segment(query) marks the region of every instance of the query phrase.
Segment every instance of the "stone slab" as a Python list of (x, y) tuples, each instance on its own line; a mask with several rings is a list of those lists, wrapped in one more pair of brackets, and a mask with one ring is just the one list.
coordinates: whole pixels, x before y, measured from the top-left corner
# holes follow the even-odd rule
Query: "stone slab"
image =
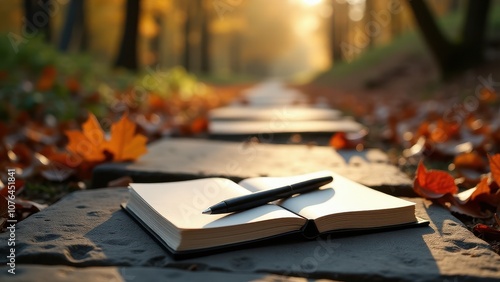
[(239, 135), (256, 136), (278, 134), (291, 134), (295, 133), (302, 134), (320, 133), (328, 135), (330, 137), (335, 133), (340, 132), (353, 133), (357, 133), (364, 129), (364, 126), (350, 118), (340, 118), (342, 119), (330, 120), (281, 120), (277, 119), (273, 120), (256, 120), (250, 121), (246, 120), (236, 121), (223, 121), (217, 120), (209, 122), (208, 129), (209, 135)]
[(325, 108), (329, 105), (318, 101), (314, 106), (309, 103), (307, 96), (295, 89), (287, 88), (284, 83), (278, 80), (271, 80), (259, 84), (243, 92), (241, 100), (236, 100), (233, 104), (227, 107), (211, 110), (209, 114), (208, 133), (211, 139), (231, 141), (241, 141), (247, 138), (256, 137), (262, 142), (268, 143), (267, 139), (272, 135), (272, 143), (288, 143), (296, 134), (300, 134), (303, 142), (315, 142), (322, 145), (327, 145), (332, 135), (337, 132), (358, 133), (366, 128), (350, 117), (342, 117), (341, 111)]
[[(242, 92), (243, 100), (245, 105), (253, 107), (281, 106), (290, 105), (304, 105), (308, 103), (307, 97), (299, 91), (295, 89), (287, 88), (282, 81), (275, 80), (271, 80), (260, 83), (253, 87)], [(237, 100), (234, 104), (238, 104)]]
[[(431, 226), (347, 237), (329, 237), (308, 241), (297, 240), (277, 242), (272, 244), (249, 248), (241, 248), (218, 254), (184, 260), (175, 260), (165, 251), (133, 220), (118, 206), (128, 199), (127, 188), (107, 188), (72, 193), (57, 203), (30, 217), (16, 225), (16, 268), (22, 271), (23, 265), (57, 265), (77, 267), (96, 267), (101, 266), (132, 267), (132, 275), (149, 272), (144, 267), (157, 268), (167, 268), (165, 275), (170, 275), (168, 269), (209, 271), (220, 282), (230, 273), (245, 275), (258, 274), (271, 274), (319, 279), (405, 281), (498, 281), (500, 277), (500, 257), (492, 251), (487, 243), (476, 237), (445, 209), (420, 198), (411, 198), (417, 205), (417, 215), (431, 220)], [(6, 243), (0, 245), (0, 264), (6, 266), (9, 248)], [(62, 270), (55, 275), (71, 277), (72, 273)], [(7, 242), (9, 233), (1, 233), (0, 242)], [(235, 276), (235, 280), (247, 278), (244, 276)], [(87, 268), (88, 274), (98, 269)]]
[(332, 109), (308, 107), (292, 106), (270, 107), (255, 108), (253, 107), (241, 106), (235, 107), (223, 107), (214, 109), (209, 112), (209, 121), (219, 121), (223, 120), (230, 121), (244, 120), (285, 121), (327, 120), (338, 120), (342, 115), (340, 111)]
[(412, 181), (396, 167), (390, 164), (387, 155), (378, 149), (371, 149), (359, 152), (354, 150), (337, 151), (330, 147), (322, 146), (292, 145), (263, 144), (251, 142), (244, 142), (240, 143), (181, 138), (160, 140), (148, 146), (148, 152), (134, 163), (108, 163), (97, 166), (93, 173), (92, 188), (107, 187), (109, 182), (124, 176), (131, 176), (135, 182), (162, 182), (193, 179), (205, 177), (224, 177), (239, 181), (246, 178), (264, 176), (286, 176), (324, 170), (332, 170), (362, 184), (393, 195), (410, 196), (415, 195), (412, 189)]
[(82, 282), (90, 281), (95, 282), (145, 281), (185, 281), (196, 282), (219, 281), (290, 281), (303, 282), (307, 281), (305, 278), (284, 276), (264, 273), (238, 273), (215, 271), (205, 271), (194, 265), (192, 271), (176, 269), (176, 267), (117, 267), (113, 266), (105, 267), (87, 267), (83, 268), (64, 266), (26, 265), (21, 265), (17, 270), (15, 275), (7, 274), (7, 267), (0, 268), (0, 280), (5, 281), (41, 281), (41, 276), (46, 281), (57, 282), (61, 281)]

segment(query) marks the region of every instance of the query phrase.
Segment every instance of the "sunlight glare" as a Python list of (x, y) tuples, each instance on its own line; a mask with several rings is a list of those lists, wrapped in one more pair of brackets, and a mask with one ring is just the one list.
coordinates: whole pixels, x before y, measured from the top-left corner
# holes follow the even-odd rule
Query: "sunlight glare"
[(303, 3), (308, 6), (314, 6), (319, 4), (323, 1), (321, 0), (302, 0)]

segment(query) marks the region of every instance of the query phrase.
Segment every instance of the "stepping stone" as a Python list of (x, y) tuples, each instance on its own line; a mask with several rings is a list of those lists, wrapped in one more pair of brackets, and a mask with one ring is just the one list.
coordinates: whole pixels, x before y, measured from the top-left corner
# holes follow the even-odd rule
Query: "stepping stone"
[(125, 280), (162, 277), (190, 281), (206, 277), (205, 281), (250, 280), (261, 277), (268, 279), (291, 276), (318, 279), (352, 280), (431, 281), (498, 281), (500, 277), (500, 257), (492, 251), (487, 243), (476, 237), (445, 209), (420, 198), (411, 198), (416, 204), (417, 215), (430, 220), (430, 226), (346, 237), (326, 237), (310, 241), (286, 240), (195, 258), (175, 260), (145, 231), (120, 208), (120, 204), (128, 199), (127, 188), (108, 188), (75, 192), (53, 205), (17, 224), (15, 234), (16, 269), (18, 273), (14, 276), (6, 273), (10, 248), (7, 244), (9, 233), (0, 233), (0, 247), (2, 270), (1, 278), (7, 277), (21, 281), (33, 281), (46, 274), (60, 280), (72, 278), (83, 280), (96, 275), (96, 281), (118, 277)]
[(243, 94), (244, 105), (233, 104), (232, 106), (216, 109), (209, 112), (208, 134), (211, 139), (234, 141), (242, 141), (251, 137), (257, 137), (263, 143), (287, 143), (296, 134), (300, 134), (302, 142), (315, 142), (325, 146), (335, 132), (358, 133), (366, 128), (349, 117), (342, 117), (340, 111), (336, 110), (316, 107), (307, 104), (307, 97), (296, 90), (286, 88), (280, 81), (267, 81), (247, 90)]
[[(242, 92), (242, 99), (247, 106), (256, 107), (269, 106), (273, 106), (300, 105), (307, 104), (308, 100), (306, 96), (297, 90), (288, 88), (284, 86), (283, 82), (279, 81), (267, 81), (259, 84)], [(241, 104), (241, 101), (236, 101), (233, 105)]]
[(412, 189), (412, 181), (396, 167), (389, 164), (387, 155), (378, 149), (371, 149), (359, 152), (354, 150), (337, 151), (330, 147), (322, 146), (292, 145), (264, 144), (245, 142), (240, 143), (195, 139), (176, 138), (160, 140), (149, 145), (147, 153), (134, 163), (108, 163), (97, 166), (93, 172), (92, 183), (93, 188), (107, 187), (108, 182), (124, 176), (131, 176), (135, 182), (162, 182), (193, 179), (205, 177), (226, 177), (236, 181), (251, 177), (266, 176), (284, 176), (305, 173), (327, 169), (332, 170), (351, 179), (381, 191), (395, 195), (411, 196), (415, 195)]
[(340, 119), (342, 115), (340, 111), (332, 109), (317, 108), (298, 106), (265, 107), (260, 108), (256, 108), (240, 106), (235, 106), (231, 107), (225, 107), (214, 109), (209, 112), (209, 121), (224, 121), (255, 120), (260, 121), (265, 120), (270, 121), (274, 120), (285, 121), (299, 121), (332, 120)]
[(251, 121), (213, 121), (209, 122), (208, 130), (210, 137), (215, 138), (226, 135), (229, 139), (232, 136), (238, 136), (247, 137), (252, 136), (261, 137), (258, 139), (265, 143), (268, 135), (291, 134), (297, 133), (303, 135), (313, 134), (320, 135), (325, 135), (325, 137), (330, 137), (336, 132), (357, 133), (366, 128), (352, 119), (345, 118), (338, 120), (304, 120), (300, 121), (294, 120), (281, 120), (277, 119), (273, 120)]

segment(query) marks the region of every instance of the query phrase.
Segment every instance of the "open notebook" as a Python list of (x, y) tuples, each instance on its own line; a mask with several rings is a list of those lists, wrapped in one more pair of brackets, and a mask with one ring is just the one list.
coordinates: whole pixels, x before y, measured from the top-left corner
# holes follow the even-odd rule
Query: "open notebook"
[[(165, 183), (132, 183), (129, 188), (130, 200), (122, 206), (176, 257), (184, 255), (209, 253), (213, 250), (295, 233), (299, 233), (308, 238), (314, 238), (322, 234), (357, 230), (362, 231), (425, 225), (429, 222), (416, 218), (414, 203), (373, 190), (330, 171), (321, 171), (307, 174), (288, 177), (262, 177), (245, 179), (237, 184), (230, 180), (222, 178), (211, 178)], [(201, 214), (204, 209), (223, 200), (247, 194), (261, 190), (274, 188), (327, 175), (333, 176), (333, 182), (311, 192), (298, 195), (237, 213), (209, 215)]]

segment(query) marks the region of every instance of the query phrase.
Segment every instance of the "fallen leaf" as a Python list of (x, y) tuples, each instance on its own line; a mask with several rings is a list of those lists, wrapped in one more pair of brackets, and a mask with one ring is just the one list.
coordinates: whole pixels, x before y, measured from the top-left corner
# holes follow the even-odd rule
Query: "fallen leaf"
[(20, 143), (16, 143), (12, 148), (11, 150), (8, 150), (7, 154), (9, 159), (12, 163), (16, 164), (17, 167), (24, 168), (28, 167), (32, 164), (33, 158), (33, 152), (26, 144)]
[(484, 159), (476, 152), (472, 152), (468, 153), (462, 153), (456, 156), (455, 157), (453, 162), (455, 166), (455, 168), (459, 169), (462, 168), (468, 168), (478, 170), (483, 170), (485, 169), (487, 165)]
[(462, 153), (456, 156), (455, 157), (453, 162), (455, 170), (458, 174), (464, 178), (464, 183), (469, 183), (473, 185), (477, 184), (481, 179), (482, 175), (487, 171), (487, 163), (483, 157), (477, 152), (473, 151), (468, 153)]
[[(0, 196), (0, 219), (5, 218), (7, 218), (8, 212), (8, 203), (7, 199), (3, 196)], [(2, 227), (4, 222), (0, 221), (0, 232)]]
[(127, 115), (124, 115), (119, 121), (111, 126), (111, 139), (107, 142), (105, 147), (109, 152), (113, 154), (113, 161), (128, 161), (136, 159), (147, 151), (146, 147), (147, 139), (144, 135), (135, 133), (136, 128), (136, 124), (128, 119)]
[(153, 111), (163, 111), (166, 107), (167, 104), (166, 103), (165, 99), (157, 95), (149, 95), (148, 98), (147, 103), (149, 108)]
[(489, 185), (489, 181), (487, 177), (484, 177), (476, 187), (467, 190), (456, 195), (452, 198), (448, 198), (448, 202), (450, 203), (450, 211), (456, 212), (477, 218), (487, 218), (491, 217), (492, 211), (485, 206), (486, 203), (490, 207), (496, 207), (497, 198), (495, 194), (491, 194), (491, 190)]
[(338, 132), (333, 135), (329, 141), (329, 145), (337, 150), (343, 149), (347, 148), (348, 141), (347, 140), (344, 132)]
[(447, 198), (446, 202), (449, 203), (449, 207), (450, 211), (462, 214), (476, 218), (487, 218), (491, 217), (491, 211), (482, 208), (481, 204), (475, 201), (469, 201), (466, 203), (462, 203), (457, 200), (453, 197), (447, 197)]
[(55, 146), (51, 145), (52, 146), (44, 146), (38, 153), (42, 155), (48, 159), (49, 163), (53, 163), (53, 162), (72, 168), (77, 167), (82, 161), (82, 159), (67, 151), (62, 151), (57, 149)]
[(484, 102), (488, 103), (492, 103), (496, 101), (497, 99), (497, 95), (495, 90), (489, 87), (483, 87), (479, 93), (479, 99)]
[[(14, 195), (17, 195), (21, 193), (24, 189), (25, 183), (24, 181), (20, 179), (16, 179), (16, 180), (14, 183)], [(6, 184), (0, 191), (0, 196), (2, 196), (7, 198), (9, 195), (9, 191), (8, 187)], [(10, 190), (11, 191), (12, 191), (12, 187)]]
[(104, 136), (104, 132), (101, 127), (97, 119), (93, 114), (89, 114), (87, 121), (83, 124), (82, 131), (77, 130), (73, 130), (65, 131), (66, 136), (68, 137), (69, 141), (66, 148), (71, 152), (80, 156), (85, 160), (90, 161), (95, 161), (97, 162), (102, 161), (106, 158), (104, 151), (106, 144)]
[(500, 230), (496, 229), (495, 229), (484, 224), (478, 224), (473, 227), (473, 233), (478, 237), (485, 240), (500, 240)]
[(50, 128), (43, 125), (37, 123), (31, 122), (26, 125), (23, 129), (23, 132), (26, 137), (34, 142), (45, 144), (55, 144), (59, 138), (58, 134), (54, 128)]
[(500, 187), (500, 154), (496, 154), (492, 156), (489, 156), (489, 160), (491, 173), (493, 179)]
[(36, 85), (37, 90), (42, 91), (47, 91), (51, 89), (53, 87), (57, 73), (56, 69), (52, 66), (47, 66), (49, 67), (45, 67), (42, 71), (42, 73)]
[(476, 186), (476, 188), (470, 197), (470, 200), (474, 200), (482, 195), (489, 195), (490, 193), (490, 188), (488, 182), (488, 178), (483, 178), (480, 183)]
[(455, 194), (458, 192), (458, 188), (455, 183), (454, 179), (451, 175), (444, 171), (434, 170), (427, 170), (424, 165), (422, 161), (418, 165), (416, 176), (414, 182), (414, 191), (421, 196), (430, 199), (436, 199), (441, 197), (446, 194)]
[(208, 119), (205, 117), (198, 117), (191, 122), (190, 126), (190, 130), (192, 134), (198, 134), (204, 132), (206, 132), (208, 129)]
[(330, 138), (329, 143), (330, 146), (338, 150), (343, 149), (353, 149), (360, 148), (357, 146), (363, 146), (364, 140), (368, 133), (365, 129), (355, 133), (350, 133), (340, 132), (336, 133)]
[(76, 78), (72, 77), (71, 77), (66, 79), (66, 86), (70, 92), (75, 93), (79, 92), (81, 88), (79, 81)]
[(40, 174), (46, 179), (50, 181), (54, 181), (61, 182), (67, 180), (74, 172), (74, 170), (70, 168), (59, 163), (54, 162), (48, 165), (44, 168), (40, 170)]

